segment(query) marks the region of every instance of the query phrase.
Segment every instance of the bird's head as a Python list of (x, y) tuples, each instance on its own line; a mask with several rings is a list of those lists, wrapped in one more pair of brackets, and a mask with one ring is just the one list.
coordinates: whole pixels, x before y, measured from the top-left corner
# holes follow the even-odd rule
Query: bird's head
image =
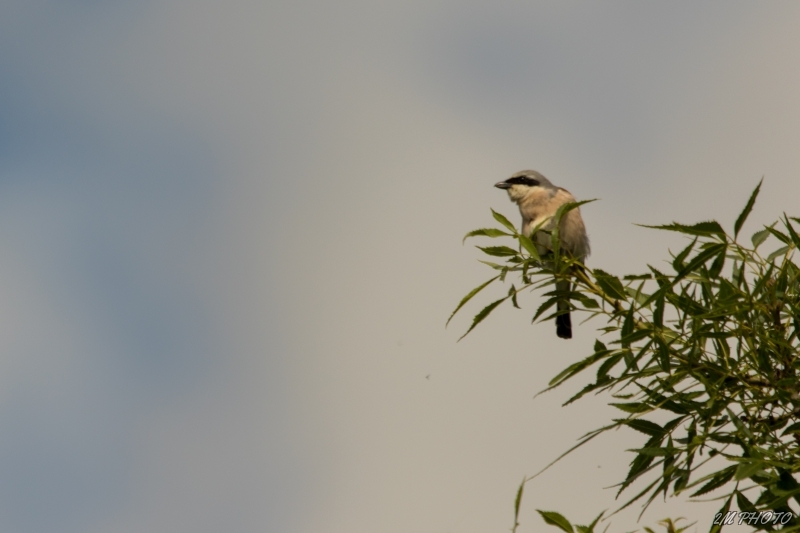
[(555, 188), (550, 181), (537, 171), (529, 170), (525, 170), (516, 173), (506, 180), (496, 183), (495, 187), (506, 190), (511, 201), (518, 202), (534, 190), (551, 190)]

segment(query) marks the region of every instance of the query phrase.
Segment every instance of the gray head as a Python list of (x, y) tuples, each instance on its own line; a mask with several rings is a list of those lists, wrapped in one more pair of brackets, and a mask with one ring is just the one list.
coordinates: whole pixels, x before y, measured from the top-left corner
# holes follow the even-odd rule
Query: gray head
[(516, 173), (504, 181), (496, 183), (495, 187), (506, 190), (509, 196), (512, 201), (518, 201), (526, 196), (528, 193), (537, 188), (552, 191), (557, 189), (550, 181), (537, 171), (531, 170), (525, 170)]

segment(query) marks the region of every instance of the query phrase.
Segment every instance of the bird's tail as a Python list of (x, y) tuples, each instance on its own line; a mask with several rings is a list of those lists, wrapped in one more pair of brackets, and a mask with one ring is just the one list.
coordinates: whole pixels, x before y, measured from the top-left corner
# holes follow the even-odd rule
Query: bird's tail
[[(564, 339), (568, 339), (572, 338), (572, 329), (570, 313), (569, 311), (570, 307), (567, 300), (559, 300), (557, 303), (557, 308), (558, 312), (566, 310), (566, 312), (557, 316), (556, 317), (557, 336)], [(556, 285), (556, 290), (567, 292), (570, 290), (570, 282), (565, 280), (566, 281), (558, 281)]]

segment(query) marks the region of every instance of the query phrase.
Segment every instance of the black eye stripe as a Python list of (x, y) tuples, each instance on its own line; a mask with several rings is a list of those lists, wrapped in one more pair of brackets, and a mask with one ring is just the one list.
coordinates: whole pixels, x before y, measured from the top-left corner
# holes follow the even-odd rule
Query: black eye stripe
[(513, 177), (506, 180), (506, 183), (511, 184), (517, 184), (526, 185), (531, 187), (539, 185), (539, 183), (537, 180), (524, 176), (516, 176), (518, 177)]

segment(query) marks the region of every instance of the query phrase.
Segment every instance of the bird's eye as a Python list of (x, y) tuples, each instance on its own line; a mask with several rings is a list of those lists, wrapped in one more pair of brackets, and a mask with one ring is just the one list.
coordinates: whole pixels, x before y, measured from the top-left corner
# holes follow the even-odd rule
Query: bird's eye
[(531, 187), (537, 186), (540, 184), (537, 180), (530, 178), (526, 176), (517, 176), (507, 179), (506, 183), (512, 184), (516, 184), (525, 185)]

